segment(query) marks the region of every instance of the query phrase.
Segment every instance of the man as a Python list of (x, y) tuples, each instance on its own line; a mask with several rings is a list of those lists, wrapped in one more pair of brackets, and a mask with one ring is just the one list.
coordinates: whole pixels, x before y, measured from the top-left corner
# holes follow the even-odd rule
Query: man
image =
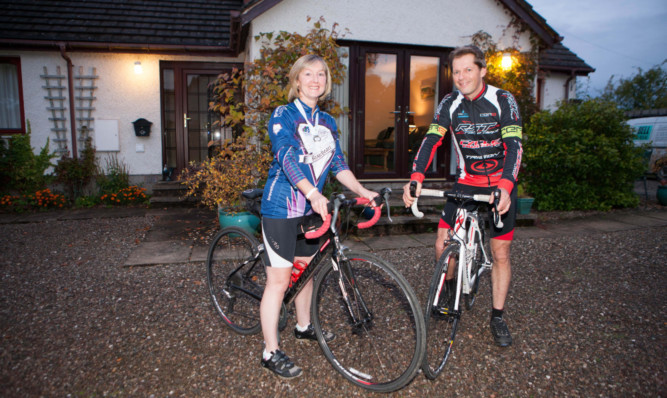
[[(489, 193), (497, 189), (501, 192), (497, 208), (505, 225), (500, 230), (492, 225), (491, 246), (494, 262), (492, 270), (492, 285), (493, 305), (490, 326), (496, 344), (503, 347), (511, 345), (512, 339), (503, 315), (505, 302), (511, 278), (510, 251), (516, 216), (516, 185), (522, 152), (521, 142), (522, 124), (517, 104), (513, 96), (508, 92), (486, 84), (483, 79), (487, 72), (484, 55), (480, 49), (474, 46), (463, 46), (452, 51), (449, 58), (454, 82), (457, 90), (445, 96), (439, 105), (431, 125), (415, 158), (412, 168), (411, 181), (417, 181), (416, 197), (420, 195), (424, 174), (448, 130), (452, 133), (457, 155), (457, 174), (454, 188), (467, 193)], [(444, 252), (446, 239), (454, 222), (456, 205), (449, 201), (442, 212), (435, 245), (436, 259)], [(403, 200), (408, 207), (414, 202), (407, 183), (404, 187)]]

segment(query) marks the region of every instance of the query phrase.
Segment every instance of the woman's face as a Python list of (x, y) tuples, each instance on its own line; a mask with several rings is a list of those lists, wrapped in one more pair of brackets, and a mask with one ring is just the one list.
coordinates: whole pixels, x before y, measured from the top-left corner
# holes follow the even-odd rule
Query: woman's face
[(307, 65), (302, 69), (298, 76), (297, 83), (299, 99), (311, 107), (315, 106), (320, 96), (324, 94), (327, 82), (326, 69), (322, 62), (317, 61)]

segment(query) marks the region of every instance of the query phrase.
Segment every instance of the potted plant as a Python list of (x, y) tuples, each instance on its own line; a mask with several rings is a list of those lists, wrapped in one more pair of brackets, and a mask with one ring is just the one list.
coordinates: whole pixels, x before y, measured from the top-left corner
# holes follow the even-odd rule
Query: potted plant
[(534, 198), (530, 196), (527, 192), (524, 184), (520, 183), (517, 187), (517, 197), (518, 195), (517, 203), (517, 210), (518, 214), (523, 214), (521, 215), (529, 214), (534, 201)]
[(232, 140), (225, 141), (215, 153), (207, 159), (198, 163), (193, 162), (184, 169), (180, 176), (181, 181), (187, 186), (186, 196), (198, 198), (202, 204), (213, 210), (217, 210), (220, 223), (222, 228), (232, 225), (240, 226), (254, 232), (259, 223), (259, 219), (244, 209), (240, 194), (245, 190), (258, 187), (266, 178), (272, 157), (268, 149), (261, 145), (253, 144), (247, 135), (243, 134)]

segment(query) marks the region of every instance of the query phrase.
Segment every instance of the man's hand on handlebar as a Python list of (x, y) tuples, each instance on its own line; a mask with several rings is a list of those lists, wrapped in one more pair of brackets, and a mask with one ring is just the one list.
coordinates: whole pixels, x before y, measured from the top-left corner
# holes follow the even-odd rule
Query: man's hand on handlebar
[[(501, 188), (499, 189), (500, 193), (500, 198), (497, 204), (497, 209), (499, 214), (501, 215), (507, 213), (509, 210), (511, 202), (510, 195), (505, 189)], [(489, 202), (491, 204), (493, 204), (494, 200), (493, 194)]]
[(406, 207), (407, 209), (411, 206), (415, 199), (415, 197), (419, 197), (421, 193), (421, 189), (422, 185), (420, 182), (416, 181), (413, 182), (416, 183), (416, 188), (414, 197), (411, 193), (410, 188), (411, 182), (409, 182), (403, 186), (403, 200)]

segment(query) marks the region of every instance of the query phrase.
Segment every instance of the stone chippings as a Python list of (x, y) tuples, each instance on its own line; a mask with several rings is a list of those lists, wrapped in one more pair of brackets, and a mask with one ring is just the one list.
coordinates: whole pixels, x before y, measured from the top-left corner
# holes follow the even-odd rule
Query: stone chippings
[[(285, 382), (260, 369), (261, 336), (239, 336), (224, 327), (209, 302), (203, 263), (128, 268), (120, 266), (154, 221), (151, 217), (114, 218), (0, 225), (0, 388), (4, 397), (79, 396), (207, 397), (212, 396), (363, 396), (372, 395), (350, 384), (334, 371), (315, 345), (297, 344), (289, 332), (295, 323), (292, 317), (283, 336), (283, 348), (304, 370), (303, 377)], [(515, 241), (512, 257), (514, 273), (505, 316), (515, 341), (507, 350), (494, 347), (488, 328), (490, 304), (490, 278), (484, 278), (475, 308), (464, 315), (452, 355), (444, 373), (435, 381), (427, 381), (420, 373), (407, 387), (389, 396), (418, 397), (436, 394), (448, 396), (553, 396), (576, 397), (665, 396), (666, 364), (667, 275), (666, 248), (667, 227), (618, 232)], [(380, 251), (379, 255), (398, 266), (424, 302), (432, 265), (432, 251), (421, 249)]]

